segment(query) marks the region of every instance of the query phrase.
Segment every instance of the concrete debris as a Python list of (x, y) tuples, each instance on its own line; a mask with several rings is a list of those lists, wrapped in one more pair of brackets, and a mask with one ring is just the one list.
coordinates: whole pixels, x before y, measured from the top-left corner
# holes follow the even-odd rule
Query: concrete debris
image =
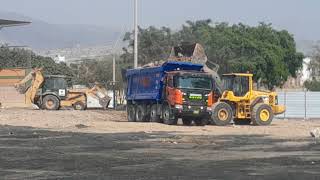
[(235, 128), (240, 128), (242, 127), (235, 125), (237, 124), (232, 124), (232, 127)]
[(318, 139), (320, 138), (320, 128), (315, 128), (317, 129), (312, 130), (310, 133), (313, 138)]
[(86, 128), (90, 127), (83, 124), (77, 124), (74, 126), (80, 129), (85, 128)]

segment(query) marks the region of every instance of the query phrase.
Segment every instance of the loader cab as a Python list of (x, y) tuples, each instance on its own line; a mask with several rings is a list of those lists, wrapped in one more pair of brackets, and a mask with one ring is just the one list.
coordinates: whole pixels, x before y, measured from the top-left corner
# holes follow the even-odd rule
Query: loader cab
[(239, 97), (243, 97), (251, 93), (252, 91), (252, 74), (237, 73), (234, 73), (230, 74), (224, 74), (222, 77), (223, 87), (224, 95), (225, 95), (232, 92), (234, 96)]
[(65, 76), (53, 75), (49, 75), (51, 76), (45, 76), (45, 80), (42, 89), (42, 94), (54, 94), (60, 98), (60, 99), (64, 99), (67, 95), (67, 83), (65, 79)]

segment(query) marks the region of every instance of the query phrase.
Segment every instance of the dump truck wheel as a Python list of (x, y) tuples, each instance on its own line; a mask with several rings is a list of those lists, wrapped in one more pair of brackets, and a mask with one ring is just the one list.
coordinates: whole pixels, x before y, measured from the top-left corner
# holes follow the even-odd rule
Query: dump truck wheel
[(157, 105), (155, 104), (151, 106), (150, 113), (150, 122), (156, 122), (160, 123), (161, 122), (160, 117), (160, 115), (157, 115)]
[(192, 120), (188, 118), (182, 118), (182, 121), (183, 125), (190, 126), (192, 122)]
[(146, 107), (143, 105), (138, 105), (136, 108), (136, 122), (145, 122), (146, 120)]
[(198, 118), (194, 120), (195, 125), (198, 126), (204, 126), (208, 124), (208, 120), (205, 118)]
[(252, 110), (252, 119), (253, 125), (263, 126), (268, 125), (270, 125), (272, 121), (274, 116), (271, 106), (270, 106), (267, 104), (261, 103), (259, 103), (255, 105)]
[(232, 109), (230, 105), (224, 102), (219, 102), (215, 104), (212, 109), (212, 121), (215, 125), (220, 126), (224, 126), (230, 124), (231, 121), (233, 116), (232, 111)]
[(42, 109), (49, 110), (58, 110), (60, 106), (60, 101), (56, 96), (52, 95), (47, 95), (43, 98), (42, 105)]
[(176, 125), (178, 121), (179, 120), (175, 117), (174, 116), (172, 113), (170, 108), (169, 105), (164, 105), (162, 111), (163, 122), (168, 125)]
[(135, 122), (136, 121), (135, 117), (136, 119), (136, 109), (135, 105), (127, 105), (127, 116), (128, 122)]
[(85, 110), (86, 108), (85, 104), (83, 102), (79, 101), (73, 104), (74, 111), (75, 110)]
[(251, 119), (234, 119), (234, 123), (237, 125), (250, 125), (251, 123)]

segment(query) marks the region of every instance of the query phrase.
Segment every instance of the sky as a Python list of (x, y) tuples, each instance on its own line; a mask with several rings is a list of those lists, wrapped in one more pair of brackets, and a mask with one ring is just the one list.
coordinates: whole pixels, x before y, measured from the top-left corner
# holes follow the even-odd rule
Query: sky
[[(298, 40), (320, 40), (320, 0), (139, 0), (139, 24), (144, 27), (152, 25), (157, 26), (168, 26), (177, 29), (187, 20), (211, 19), (215, 22), (242, 23), (250, 25), (256, 25), (260, 22), (272, 23), (275, 28), (280, 29), (286, 29), (295, 36)], [(32, 18), (42, 20), (54, 24), (88, 24), (114, 28), (120, 28), (124, 27), (128, 29), (132, 28), (133, 14), (133, 0), (0, 0), (0, 11), (12, 12), (24, 15)]]

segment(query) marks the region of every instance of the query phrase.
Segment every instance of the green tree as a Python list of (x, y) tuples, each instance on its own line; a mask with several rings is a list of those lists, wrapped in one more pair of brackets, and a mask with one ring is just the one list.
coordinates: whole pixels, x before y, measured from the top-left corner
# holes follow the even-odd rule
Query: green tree
[[(109, 56), (101, 60), (84, 60), (79, 64), (71, 64), (70, 66), (72, 69), (74, 73), (75, 77), (75, 84), (81, 84), (89, 86), (92, 86), (95, 82), (101, 83), (107, 86), (109, 86), (113, 79), (112, 78), (112, 58), (113, 57)], [(118, 61), (119, 57), (117, 57), (116, 66), (116, 81), (119, 83), (116, 83), (116, 89), (123, 89), (121, 70), (125, 64), (126, 63), (120, 62)]]
[[(254, 79), (260, 82), (270, 88), (274, 86), (280, 86), (286, 81), (289, 76), (295, 77), (297, 72), (302, 66), (303, 54), (296, 51), (296, 45), (293, 36), (288, 32), (284, 30), (280, 31), (276, 30), (269, 24), (261, 23), (257, 26), (253, 27), (242, 24), (238, 24), (230, 25), (226, 23), (219, 23), (213, 24), (211, 20), (202, 20), (200, 21), (187, 21), (178, 32), (173, 32), (168, 28), (163, 28), (159, 29), (152, 27), (139, 30), (139, 60), (141, 64), (155, 61), (160, 59), (165, 60), (169, 53), (170, 48), (174, 45), (184, 42), (197, 43), (201, 43), (205, 48), (209, 60), (220, 65), (219, 73), (236, 72), (245, 72), (249, 71), (255, 74)], [(133, 39), (129, 32), (124, 40), (130, 43), (123, 55), (127, 58), (132, 58)]]
[[(139, 48), (138, 46), (139, 54), (139, 64), (145, 65), (146, 63), (158, 61), (165, 59), (169, 56), (171, 48), (175, 43), (176, 42), (175, 37), (170, 28), (164, 27), (163, 27), (159, 29), (155, 27), (151, 26), (145, 29), (139, 28)], [(132, 61), (133, 57), (132, 52), (134, 44), (133, 35), (133, 33), (126, 33), (123, 40), (127, 42), (128, 42), (128, 47), (123, 48), (124, 53), (121, 58), (125, 60), (123, 61), (127, 63)]]

